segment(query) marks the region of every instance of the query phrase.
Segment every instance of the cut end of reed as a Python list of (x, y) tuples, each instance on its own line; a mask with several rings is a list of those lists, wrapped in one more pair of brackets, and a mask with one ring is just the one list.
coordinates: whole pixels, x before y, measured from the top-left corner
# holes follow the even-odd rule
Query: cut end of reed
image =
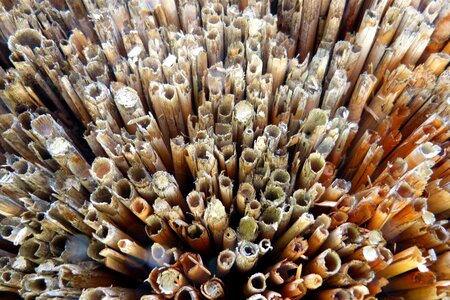
[(25, 299), (115, 299), (119, 300), (282, 299), (442, 299), (449, 292), (450, 218), (450, 96), (450, 3), (439, 0), (395, 1), (185, 0), (114, 1), (114, 6), (102, 1), (16, 1), (0, 1), (0, 299), (16, 294)]

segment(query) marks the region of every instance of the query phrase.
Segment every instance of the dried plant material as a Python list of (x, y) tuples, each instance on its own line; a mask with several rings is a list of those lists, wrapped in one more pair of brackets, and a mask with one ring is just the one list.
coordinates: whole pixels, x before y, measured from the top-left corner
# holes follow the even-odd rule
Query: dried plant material
[(259, 249), (258, 245), (255, 244), (247, 241), (242, 241), (238, 243), (236, 250), (236, 265), (237, 269), (241, 272), (246, 272), (253, 268), (255, 265), (258, 259)]
[(195, 288), (191, 286), (183, 286), (177, 293), (174, 298), (178, 300), (185, 299), (199, 300), (201, 296), (199, 291)]
[(129, 300), (134, 299), (140, 294), (132, 289), (121, 288), (115, 287), (108, 288), (104, 288), (98, 287), (100, 288), (90, 288), (83, 291), (79, 299), (104, 299), (113, 298), (124, 299)]
[(284, 249), (291, 240), (299, 235), (305, 230), (313, 223), (314, 219), (312, 215), (305, 213), (297, 220), (291, 226), (276, 242), (274, 245), (274, 253), (278, 253)]
[(203, 283), (207, 281), (211, 278), (211, 274), (209, 270), (204, 266), (200, 255), (196, 255), (188, 252), (182, 255), (179, 259), (179, 263), (180, 263), (184, 273), (188, 279), (198, 285)]
[(368, 264), (364, 262), (356, 260), (351, 261), (342, 265), (340, 270), (338, 274), (334, 275), (327, 280), (328, 284), (333, 287), (339, 287), (351, 285), (356, 284), (365, 284), (369, 282), (373, 279), (375, 275)]
[(219, 277), (224, 276), (229, 273), (234, 264), (236, 259), (236, 254), (232, 251), (227, 249), (220, 252), (217, 258), (217, 267), (218, 275)]
[(250, 277), (244, 287), (243, 291), (246, 296), (250, 296), (256, 294), (260, 294), (264, 292), (266, 288), (266, 278), (264, 274), (262, 273), (256, 273), (251, 276)]
[(122, 178), (122, 174), (121, 173), (115, 164), (111, 159), (99, 157), (93, 162), (91, 169), (91, 173), (93, 178), (100, 184), (107, 186), (112, 186), (113, 182), (118, 180)]
[(176, 294), (181, 287), (187, 284), (186, 280), (182, 274), (178, 269), (165, 267), (159, 267), (161, 268), (156, 268), (150, 273), (149, 277), (149, 281), (152, 287), (156, 292), (165, 296), (171, 298)]
[(135, 242), (126, 239), (122, 239), (121, 241), (120, 239), (117, 245), (121, 252), (125, 253), (140, 259), (144, 261), (148, 261), (148, 254), (147, 250), (146, 250), (140, 246)]
[(319, 255), (309, 262), (305, 269), (305, 273), (310, 273), (319, 274), (323, 278), (327, 278), (337, 273), (341, 266), (341, 261), (339, 255), (334, 251), (329, 249), (319, 254)]
[(204, 216), (204, 220), (208, 228), (212, 234), (213, 239), (216, 246), (219, 250), (222, 246), (224, 232), (228, 226), (228, 217), (226, 213), (225, 208), (221, 202), (217, 198), (213, 198), (209, 203), (205, 211)]
[(178, 0), (116, 1), (111, 5), (104, 1), (2, 1), (0, 3), (0, 299), (15, 293), (25, 299), (285, 299), (443, 299), (448, 293), (449, 218), (450, 214), (449, 113), (450, 77), (449, 4), (441, 0), (412, 0), (231, 1)]

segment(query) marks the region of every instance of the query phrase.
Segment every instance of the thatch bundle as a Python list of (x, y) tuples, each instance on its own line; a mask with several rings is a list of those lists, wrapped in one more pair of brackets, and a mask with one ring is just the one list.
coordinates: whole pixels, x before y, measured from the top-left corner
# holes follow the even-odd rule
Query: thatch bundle
[(444, 299), (450, 291), (450, 140), (450, 3), (446, 0), (129, 0), (33, 0), (0, 0), (0, 134), (0, 298), (20, 296), (26, 299), (293, 299)]

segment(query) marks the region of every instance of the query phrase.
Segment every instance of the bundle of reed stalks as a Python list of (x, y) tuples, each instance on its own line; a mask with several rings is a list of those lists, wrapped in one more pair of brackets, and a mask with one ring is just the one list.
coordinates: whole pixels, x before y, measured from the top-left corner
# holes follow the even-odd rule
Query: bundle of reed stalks
[(0, 0), (0, 298), (36, 299), (179, 299), (250, 299), (255, 300), (302, 299), (447, 299), (450, 295), (450, 2), (446, 0), (117, 0)]

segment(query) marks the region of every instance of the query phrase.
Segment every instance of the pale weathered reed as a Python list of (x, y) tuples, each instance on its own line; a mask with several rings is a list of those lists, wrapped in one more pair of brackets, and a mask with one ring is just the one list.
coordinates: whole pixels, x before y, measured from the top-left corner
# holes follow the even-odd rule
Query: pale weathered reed
[(172, 0), (118, 1), (31, 1), (1, 1), (0, 7), (0, 299), (15, 293), (26, 299), (264, 299), (442, 299), (448, 292), (449, 219), (450, 214), (449, 129), (450, 62), (449, 3), (439, 0), (421, 0), (221, 1)]

